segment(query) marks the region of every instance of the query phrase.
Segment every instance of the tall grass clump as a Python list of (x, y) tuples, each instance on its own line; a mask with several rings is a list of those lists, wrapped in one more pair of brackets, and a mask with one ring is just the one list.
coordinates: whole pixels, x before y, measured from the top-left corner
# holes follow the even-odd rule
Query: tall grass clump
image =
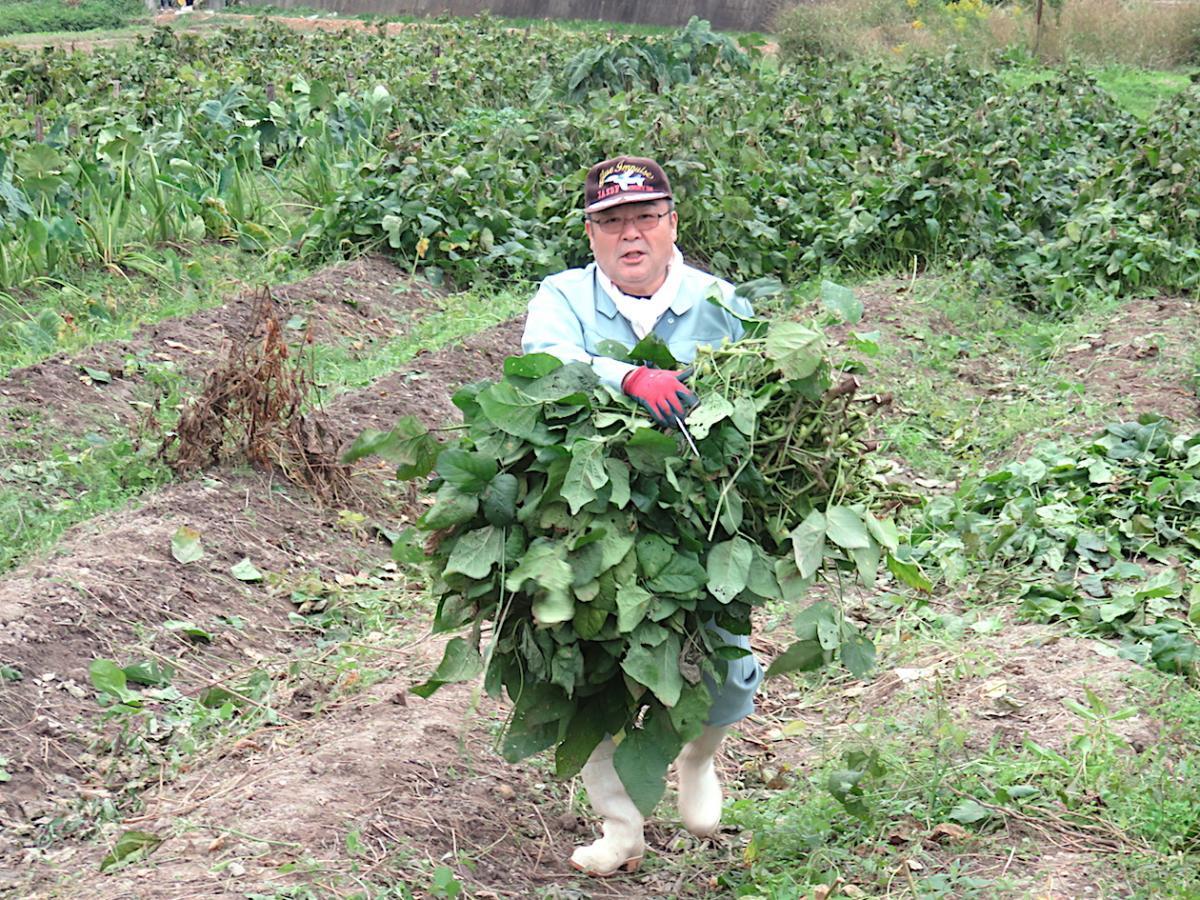
[(954, 46), (978, 58), (1009, 48), (1024, 48), (1046, 62), (1062, 62), (1073, 59), (1089, 63), (1171, 68), (1200, 62), (1200, 2), (1164, 3), (1147, 0), (1065, 0), (1046, 4), (1040, 28), (1034, 15), (1035, 1), (994, 4), (978, 0), (830, 0), (786, 8), (776, 17), (775, 26), (784, 59), (846, 59), (942, 53)]
[(1074, 58), (1095, 64), (1119, 64), (1151, 68), (1171, 68), (1200, 63), (1200, 2), (1163, 3), (1152, 0), (1066, 0), (1056, 12), (1047, 11), (1037, 54), (1045, 60), (1056, 62)]

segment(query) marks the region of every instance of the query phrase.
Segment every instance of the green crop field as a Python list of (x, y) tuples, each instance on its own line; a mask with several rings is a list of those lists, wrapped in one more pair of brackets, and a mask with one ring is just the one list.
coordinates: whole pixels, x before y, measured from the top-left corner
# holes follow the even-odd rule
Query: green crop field
[[(607, 31), (484, 18), (306, 33), (269, 20), (192, 30), (158, 27), (85, 52), (0, 45), (0, 566), (0, 896), (77, 898), (832, 897), (1200, 897), (1200, 162), (1200, 88), (1191, 72), (932, 45), (860, 56), (783, 34), (782, 50), (707, 29)], [(621, 151), (659, 159), (677, 190), (680, 250), (692, 261), (741, 285), (759, 317), (746, 341), (701, 358), (696, 458), (578, 370), (519, 354), (523, 315), (540, 278), (591, 259), (580, 212), (587, 167)], [(610, 641), (646, 718), (626, 728), (626, 765), (640, 767), (639, 803), (653, 804), (699, 682), (683, 683), (685, 612), (752, 619), (755, 650), (772, 672), (717, 761), (727, 787), (721, 833), (701, 842), (680, 829), (668, 790), (648, 823), (649, 854), (638, 873), (591, 881), (565, 864), (596, 823), (571, 776), (604, 731), (591, 690), (617, 667), (589, 656), (590, 641)], [(895, 21), (987, 15), (982, 5), (896, 3)], [(527, 619), (505, 619), (522, 590), (534, 598)], [(540, 676), (536, 695), (513, 685)]]

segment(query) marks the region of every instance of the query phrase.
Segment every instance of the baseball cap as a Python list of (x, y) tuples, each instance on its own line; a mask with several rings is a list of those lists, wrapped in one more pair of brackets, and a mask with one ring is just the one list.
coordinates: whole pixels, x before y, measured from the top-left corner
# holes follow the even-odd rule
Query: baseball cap
[(588, 172), (585, 184), (585, 201), (584, 212), (589, 214), (625, 203), (672, 198), (671, 188), (665, 172), (656, 162), (648, 158), (625, 156), (619, 156), (594, 165)]

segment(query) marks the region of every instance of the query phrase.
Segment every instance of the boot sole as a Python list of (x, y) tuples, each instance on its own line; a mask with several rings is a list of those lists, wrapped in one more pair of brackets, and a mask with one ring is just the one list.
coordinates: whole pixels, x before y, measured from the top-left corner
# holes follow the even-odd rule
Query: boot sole
[(571, 867), (584, 874), (593, 877), (604, 878), (613, 876), (619, 873), (630, 874), (636, 873), (639, 868), (643, 858), (641, 856), (628, 859), (611, 871), (601, 872), (590, 870), (572, 860), (568, 861)]

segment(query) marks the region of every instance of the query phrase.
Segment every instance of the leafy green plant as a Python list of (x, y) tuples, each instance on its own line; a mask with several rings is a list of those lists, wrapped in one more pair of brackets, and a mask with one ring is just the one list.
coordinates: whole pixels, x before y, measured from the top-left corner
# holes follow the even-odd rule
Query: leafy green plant
[[(514, 705), (501, 745), (511, 761), (554, 746), (557, 774), (574, 775), (605, 734), (625, 734), (614, 763), (639, 808), (651, 810), (661, 795), (667, 765), (702, 726), (711, 700), (704, 678), (722, 679), (726, 665), (746, 652), (727, 645), (705, 626), (710, 620), (736, 634), (749, 632), (751, 610), (771, 600), (798, 605), (823, 566), (873, 579), (884, 555), (897, 551), (894, 526), (876, 519), (863, 502), (866, 482), (858, 478), (863, 452), (854, 442), (861, 418), (850, 412), (849, 392), (833, 392), (822, 334), (814, 325), (754, 320), (738, 344), (700, 351), (693, 381), (704, 402), (687, 420), (700, 455), (693, 457), (678, 437), (648, 427), (626, 398), (599, 384), (590, 367), (539, 354), (507, 359), (503, 380), (464, 387), (453, 399), (467, 421), (464, 435), (446, 449), (410, 417), (388, 432), (366, 432), (349, 450), (347, 460), (378, 452), (397, 464), (400, 479), (421, 478), (436, 470), (434, 503), (416, 524), (427, 533), (439, 632), (469, 629), (468, 637), (451, 637), (439, 667), (417, 693), (428, 696), (444, 684), (482, 676), (489, 694), (507, 693)], [(772, 671), (812, 670), (838, 655), (852, 671), (865, 676), (874, 662), (874, 648), (833, 604), (819, 603), (804, 612), (796, 625), (801, 640)], [(631, 351), (613, 347), (609, 353), (675, 367), (664, 345), (650, 337)], [(397, 543), (398, 554), (419, 558), (410, 541)], [(483, 623), (491, 623), (491, 639), (482, 647)]]
[(599, 44), (582, 50), (566, 64), (562, 80), (564, 92), (569, 99), (579, 101), (593, 90), (618, 91), (650, 91), (659, 93), (717, 72), (746, 72), (750, 67), (750, 58), (732, 38), (712, 31), (708, 22), (693, 16), (682, 30), (665, 37), (625, 37), (621, 41)]
[(1200, 544), (1200, 478), (1200, 435), (1175, 435), (1160, 417), (1146, 417), (1140, 422), (1111, 425), (1079, 448), (1042, 447), (1031, 457), (964, 485), (954, 497), (933, 499), (912, 536), (920, 556), (938, 562), (948, 579), (965, 575), (970, 559), (995, 560), (1023, 568), (1025, 581), (1021, 610), (1024, 616), (1041, 621), (1068, 620), (1087, 633), (1121, 637), (1123, 656), (1196, 678), (1200, 656), (1193, 605), (1200, 569), (1195, 560)]

